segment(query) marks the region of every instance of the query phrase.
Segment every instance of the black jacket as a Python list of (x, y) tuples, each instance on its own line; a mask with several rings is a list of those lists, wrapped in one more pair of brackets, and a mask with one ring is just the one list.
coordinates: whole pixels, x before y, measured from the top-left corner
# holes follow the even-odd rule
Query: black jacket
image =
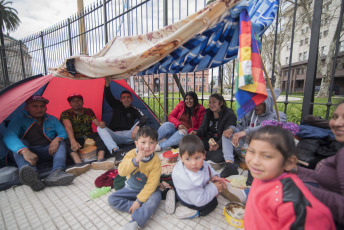
[[(233, 110), (229, 108), (224, 108), (219, 112), (218, 131), (220, 135), (217, 140), (215, 140), (220, 147), (222, 147), (222, 134), (225, 129), (231, 126), (231, 125), (236, 126), (237, 118)], [(206, 109), (205, 115), (201, 125), (197, 131), (197, 136), (201, 137), (204, 139), (210, 139), (209, 132), (209, 126), (210, 120), (214, 117), (214, 113), (208, 108), (209, 109)]]
[(136, 122), (136, 120), (140, 120), (138, 125), (139, 127), (143, 126), (147, 122), (147, 118), (139, 109), (132, 105), (128, 108), (125, 108), (120, 100), (116, 99), (112, 94), (110, 88), (111, 87), (105, 87), (105, 97), (107, 101), (112, 108), (113, 110), (113, 114), (109, 125), (107, 126), (113, 131), (115, 131), (130, 130)]

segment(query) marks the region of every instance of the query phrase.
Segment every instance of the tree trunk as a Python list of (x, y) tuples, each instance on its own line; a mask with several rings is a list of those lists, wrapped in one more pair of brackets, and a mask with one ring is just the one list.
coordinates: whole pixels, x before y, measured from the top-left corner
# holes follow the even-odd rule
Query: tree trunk
[[(328, 97), (330, 92), (329, 93), (329, 88), (331, 80), (331, 76), (332, 64), (334, 56), (335, 47), (337, 38), (336, 35), (337, 35), (339, 30), (340, 30), (339, 26), (339, 22), (337, 25), (336, 30), (331, 41), (330, 47), (324, 63), (323, 65), (321, 61), (322, 60), (318, 61), (318, 69), (322, 76), (322, 80), (321, 82), (320, 89), (316, 97), (317, 98)], [(318, 59), (320, 59), (320, 55), (318, 55)]]

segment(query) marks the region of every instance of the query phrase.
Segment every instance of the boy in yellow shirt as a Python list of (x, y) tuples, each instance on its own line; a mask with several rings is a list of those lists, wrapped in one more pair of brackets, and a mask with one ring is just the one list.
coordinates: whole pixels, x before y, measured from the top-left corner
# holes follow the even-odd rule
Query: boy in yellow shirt
[(137, 132), (135, 144), (136, 144), (136, 148), (127, 153), (123, 160), (119, 165), (118, 170), (120, 176), (126, 176), (127, 178), (124, 188), (117, 191), (109, 196), (108, 200), (109, 204), (113, 209), (128, 212), (132, 214), (132, 220), (120, 229), (135, 229), (142, 228), (158, 207), (161, 199), (161, 192), (158, 187), (160, 181), (161, 167), (161, 161), (155, 152), (154, 152), (157, 141), (158, 135), (156, 130), (150, 127), (141, 127)]

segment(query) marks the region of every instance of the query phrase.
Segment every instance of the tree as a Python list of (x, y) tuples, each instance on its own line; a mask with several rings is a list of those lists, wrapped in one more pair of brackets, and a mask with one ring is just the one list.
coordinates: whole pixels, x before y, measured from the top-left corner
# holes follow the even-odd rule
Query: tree
[[(333, 36), (328, 39), (329, 49), (324, 59), (322, 48), (319, 46), (317, 62), (317, 71), (321, 76), (321, 82), (320, 89), (316, 97), (328, 97), (330, 92), (329, 91), (329, 87), (331, 79), (332, 62), (333, 62), (336, 40), (343, 36), (343, 32), (339, 37), (336, 37), (341, 28), (339, 28), (339, 15), (340, 7), (342, 3), (338, 0), (334, 0), (329, 2), (324, 3), (323, 8), (322, 17), (322, 25), (327, 26), (331, 25), (336, 25), (335, 32), (328, 34)], [(311, 28), (312, 22), (312, 9), (313, 5), (311, 0), (299, 0), (297, 7), (300, 8), (301, 12), (299, 15), (303, 22), (308, 24), (309, 28)], [(291, 3), (294, 4), (294, 1), (286, 0)], [(328, 3), (328, 6), (324, 5)], [(302, 19), (305, 18), (305, 20)]]
[(4, 78), (6, 86), (9, 82), (7, 70), (7, 63), (5, 49), (4, 38), (3, 36), (5, 29), (9, 32), (11, 31), (15, 31), (18, 27), (20, 23), (20, 18), (16, 15), (19, 13), (15, 9), (8, 6), (9, 4), (13, 4), (14, 3), (10, 1), (0, 0), (0, 25), (1, 29), (0, 33), (1, 47), (1, 54), (2, 66), (4, 73)]
[[(263, 35), (262, 38), (262, 47), (261, 54), (262, 60), (269, 75), (272, 71), (272, 64), (274, 64), (274, 71), (273, 76), (265, 76), (268, 77), (273, 77), (272, 81), (274, 82), (274, 88), (281, 89), (283, 79), (282, 78), (282, 68), (285, 63), (281, 63), (285, 61), (281, 57), (283, 50), (290, 52), (290, 45), (292, 25), (293, 21), (293, 17), (285, 14), (285, 11), (290, 5), (287, 0), (281, 0), (280, 2), (278, 23), (277, 24), (277, 40), (275, 45), (275, 40), (276, 22), (274, 21)], [(274, 50), (271, 48), (275, 46), (276, 51), (275, 52), (275, 63), (273, 60)], [(296, 24), (295, 31), (300, 30), (300, 25)], [(294, 43), (298, 41), (294, 41)]]

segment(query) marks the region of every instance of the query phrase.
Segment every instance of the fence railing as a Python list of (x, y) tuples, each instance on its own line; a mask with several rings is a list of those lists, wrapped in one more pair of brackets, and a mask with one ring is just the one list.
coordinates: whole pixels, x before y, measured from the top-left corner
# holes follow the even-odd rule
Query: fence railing
[[(92, 55), (96, 53), (110, 40), (116, 36), (131, 36), (151, 32), (165, 25), (176, 22), (201, 9), (206, 5), (206, 0), (200, 0), (99, 0), (93, 4), (84, 8), (82, 13), (73, 15), (69, 18), (56, 24), (49, 28), (16, 41), (7, 36), (5, 49), (9, 82), (7, 82), (2, 67), (0, 83), (6, 86), (30, 76), (41, 74), (48, 75), (48, 69), (59, 65), (68, 57), (79, 54), (83, 48), (79, 40), (86, 35), (86, 46), (87, 54)], [(201, 103), (207, 106), (208, 96), (215, 91), (224, 95), (230, 107), (236, 108), (233, 88), (235, 60), (231, 62), (218, 68), (204, 71), (198, 73), (180, 74), (174, 76), (163, 74), (144, 77), (145, 81), (139, 77), (135, 76), (130, 79), (131, 86), (146, 102), (162, 120), (166, 120), (163, 109), (168, 114), (183, 97), (183, 91), (194, 91), (198, 93)], [(290, 64), (287, 69), (288, 73), (287, 78), (282, 86), (286, 98), (280, 102), (278, 109), (288, 114), (289, 111), (295, 109), (301, 111), (300, 117), (313, 113), (314, 97), (314, 92), (317, 68), (317, 52), (319, 48), (319, 37), (313, 31), (319, 32), (321, 24), (322, 6), (323, 0), (314, 0), (313, 9), (313, 20), (312, 24), (306, 77), (302, 86), (295, 87), (304, 89), (304, 99), (297, 101), (290, 102), (290, 89), (291, 75), (293, 68)], [(281, 0), (280, 9), (276, 19), (276, 26), (270, 34), (274, 37), (273, 46), (268, 47), (273, 55), (270, 71), (273, 83), (276, 77), (277, 56), (278, 37), (281, 30), (279, 26), (282, 17), (281, 13), (283, 0)], [(338, 101), (333, 102), (332, 97), (329, 97), (327, 102), (318, 104), (327, 108), (318, 115), (329, 117), (330, 108)], [(338, 34), (334, 58), (335, 62), (338, 57), (338, 52), (341, 45), (339, 36), (343, 31)], [(80, 19), (84, 19), (85, 31), (80, 34), (79, 27)], [(335, 71), (331, 75), (330, 93), (335, 83)], [(295, 3), (293, 20), (296, 20), (297, 5)], [(299, 29), (295, 26), (290, 29), (293, 35)], [(285, 43), (294, 44), (294, 35)], [(161, 109), (154, 97), (158, 98), (163, 107)], [(339, 6), (343, 15), (343, 1)], [(289, 55), (289, 63), (293, 63), (292, 55)], [(2, 62), (4, 57), (0, 57)], [(154, 84), (154, 80), (159, 82)]]

